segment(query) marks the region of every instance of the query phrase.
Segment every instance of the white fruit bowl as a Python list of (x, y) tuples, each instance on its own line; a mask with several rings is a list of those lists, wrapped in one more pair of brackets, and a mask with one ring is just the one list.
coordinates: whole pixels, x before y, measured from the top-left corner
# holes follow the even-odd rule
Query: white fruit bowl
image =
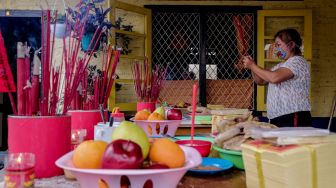
[(152, 121), (146, 120), (134, 120), (132, 117), (131, 121), (133, 121), (138, 125), (142, 127), (148, 136), (149, 137), (160, 137), (164, 135), (175, 136), (175, 134), (182, 120), (150, 120)]
[(147, 180), (151, 180), (153, 184), (153, 188), (175, 188), (183, 176), (188, 170), (197, 166), (201, 164), (202, 159), (198, 151), (190, 147), (180, 146), (183, 150), (185, 154), (186, 158), (184, 166), (180, 168), (164, 169), (138, 169), (134, 170), (106, 169), (81, 169), (73, 167), (72, 158), (73, 152), (69, 152), (60, 158), (56, 161), (56, 165), (59, 167), (69, 171), (74, 175), (79, 182), (82, 188), (98, 188), (98, 181), (101, 179), (105, 181), (111, 188), (120, 187), (121, 176), (127, 176), (130, 181), (132, 188), (143, 188), (144, 184)]

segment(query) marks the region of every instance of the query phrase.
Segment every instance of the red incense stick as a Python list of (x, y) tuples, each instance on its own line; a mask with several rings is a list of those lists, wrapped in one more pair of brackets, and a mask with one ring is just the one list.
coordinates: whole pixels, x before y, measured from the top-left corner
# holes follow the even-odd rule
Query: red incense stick
[(26, 75), (25, 56), (25, 50), (26, 46), (21, 42), (18, 42), (17, 45), (17, 101), (18, 109), (17, 107), (18, 113), (18, 115), (26, 115), (26, 106), (25, 108), (26, 100), (26, 96), (24, 90), (24, 88), (26, 84)]
[(198, 89), (197, 84), (195, 84), (193, 85), (192, 96), (192, 118), (191, 133), (191, 146), (193, 143), (194, 133), (195, 119), (196, 105), (196, 101)]

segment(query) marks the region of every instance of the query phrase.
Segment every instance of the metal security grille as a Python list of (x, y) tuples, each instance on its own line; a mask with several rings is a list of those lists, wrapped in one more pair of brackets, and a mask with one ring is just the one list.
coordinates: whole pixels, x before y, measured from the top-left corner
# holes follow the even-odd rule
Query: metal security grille
[[(220, 104), (230, 108), (247, 108), (254, 109), (253, 102), (254, 97), (253, 84), (250, 71), (243, 69), (241, 58), (244, 55), (254, 55), (254, 19), (253, 14), (213, 13), (215, 14), (207, 14), (206, 18), (207, 36), (207, 64), (213, 66), (208, 66), (207, 71), (211, 77), (207, 79), (207, 95), (207, 104), (212, 104), (216, 105)], [(240, 28), (241, 33), (238, 32)]]
[[(248, 55), (254, 56), (254, 44), (255, 40), (254, 35), (254, 13), (197, 13), (165, 12), (155, 12), (153, 15), (153, 64), (168, 65), (167, 81), (160, 95), (160, 100), (173, 104), (181, 102), (191, 103), (192, 88), (193, 82), (198, 82), (202, 71), (206, 73), (206, 86), (200, 88), (206, 88), (206, 104), (221, 105), (227, 108), (245, 108), (254, 109), (254, 86), (250, 72), (242, 68), (241, 56)], [(205, 49), (206, 59), (206, 63), (205, 68), (200, 67), (200, 59), (201, 49)], [(205, 39), (205, 48), (201, 48), (200, 44)], [(205, 33), (201, 36), (201, 28)], [(201, 22), (201, 16), (206, 20)]]
[(199, 59), (199, 55), (198, 51), (200, 43), (199, 37), (200, 33), (199, 31), (200, 25), (200, 15), (196, 13), (157, 13), (153, 15), (153, 44), (152, 48), (153, 54), (153, 63), (168, 66), (165, 86), (160, 93), (160, 100), (175, 104), (181, 101), (184, 102), (191, 102), (191, 89), (196, 76), (193, 72), (198, 71)]

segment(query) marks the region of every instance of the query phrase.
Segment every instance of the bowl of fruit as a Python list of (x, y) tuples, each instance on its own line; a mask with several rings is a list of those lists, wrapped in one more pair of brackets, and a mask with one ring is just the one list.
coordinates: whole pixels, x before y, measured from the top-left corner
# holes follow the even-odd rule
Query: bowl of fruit
[(154, 139), (150, 144), (149, 139), (143, 129), (131, 122), (123, 121), (115, 130), (112, 135), (112, 142), (108, 143), (101, 141), (88, 140), (81, 143), (75, 150), (64, 155), (55, 162), (57, 166), (71, 172), (79, 182), (82, 188), (114, 187), (151, 188), (171, 188), (176, 187), (183, 175), (190, 169), (196, 167), (201, 164), (202, 159), (198, 151), (193, 148), (184, 146), (180, 146), (173, 141), (167, 138), (160, 138)]
[(159, 137), (163, 135), (175, 136), (175, 134), (179, 126), (182, 121), (182, 112), (178, 109), (173, 109), (175, 108), (165, 110), (164, 107), (158, 107), (155, 111), (151, 113), (147, 110), (145, 109), (137, 112), (134, 118), (130, 119), (133, 121), (138, 125), (143, 128), (143, 129), (149, 137)]

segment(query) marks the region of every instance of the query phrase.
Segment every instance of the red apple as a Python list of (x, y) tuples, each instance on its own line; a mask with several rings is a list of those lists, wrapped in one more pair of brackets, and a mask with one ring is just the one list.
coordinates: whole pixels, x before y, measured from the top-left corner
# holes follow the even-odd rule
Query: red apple
[(119, 140), (115, 140), (109, 144), (105, 150), (102, 161), (102, 168), (107, 169), (138, 169), (142, 167), (143, 157), (141, 147), (136, 143), (130, 140), (118, 139)]
[(173, 109), (175, 108), (168, 110), (167, 113), (167, 119), (170, 120), (182, 120), (182, 114), (181, 110), (177, 109)]

